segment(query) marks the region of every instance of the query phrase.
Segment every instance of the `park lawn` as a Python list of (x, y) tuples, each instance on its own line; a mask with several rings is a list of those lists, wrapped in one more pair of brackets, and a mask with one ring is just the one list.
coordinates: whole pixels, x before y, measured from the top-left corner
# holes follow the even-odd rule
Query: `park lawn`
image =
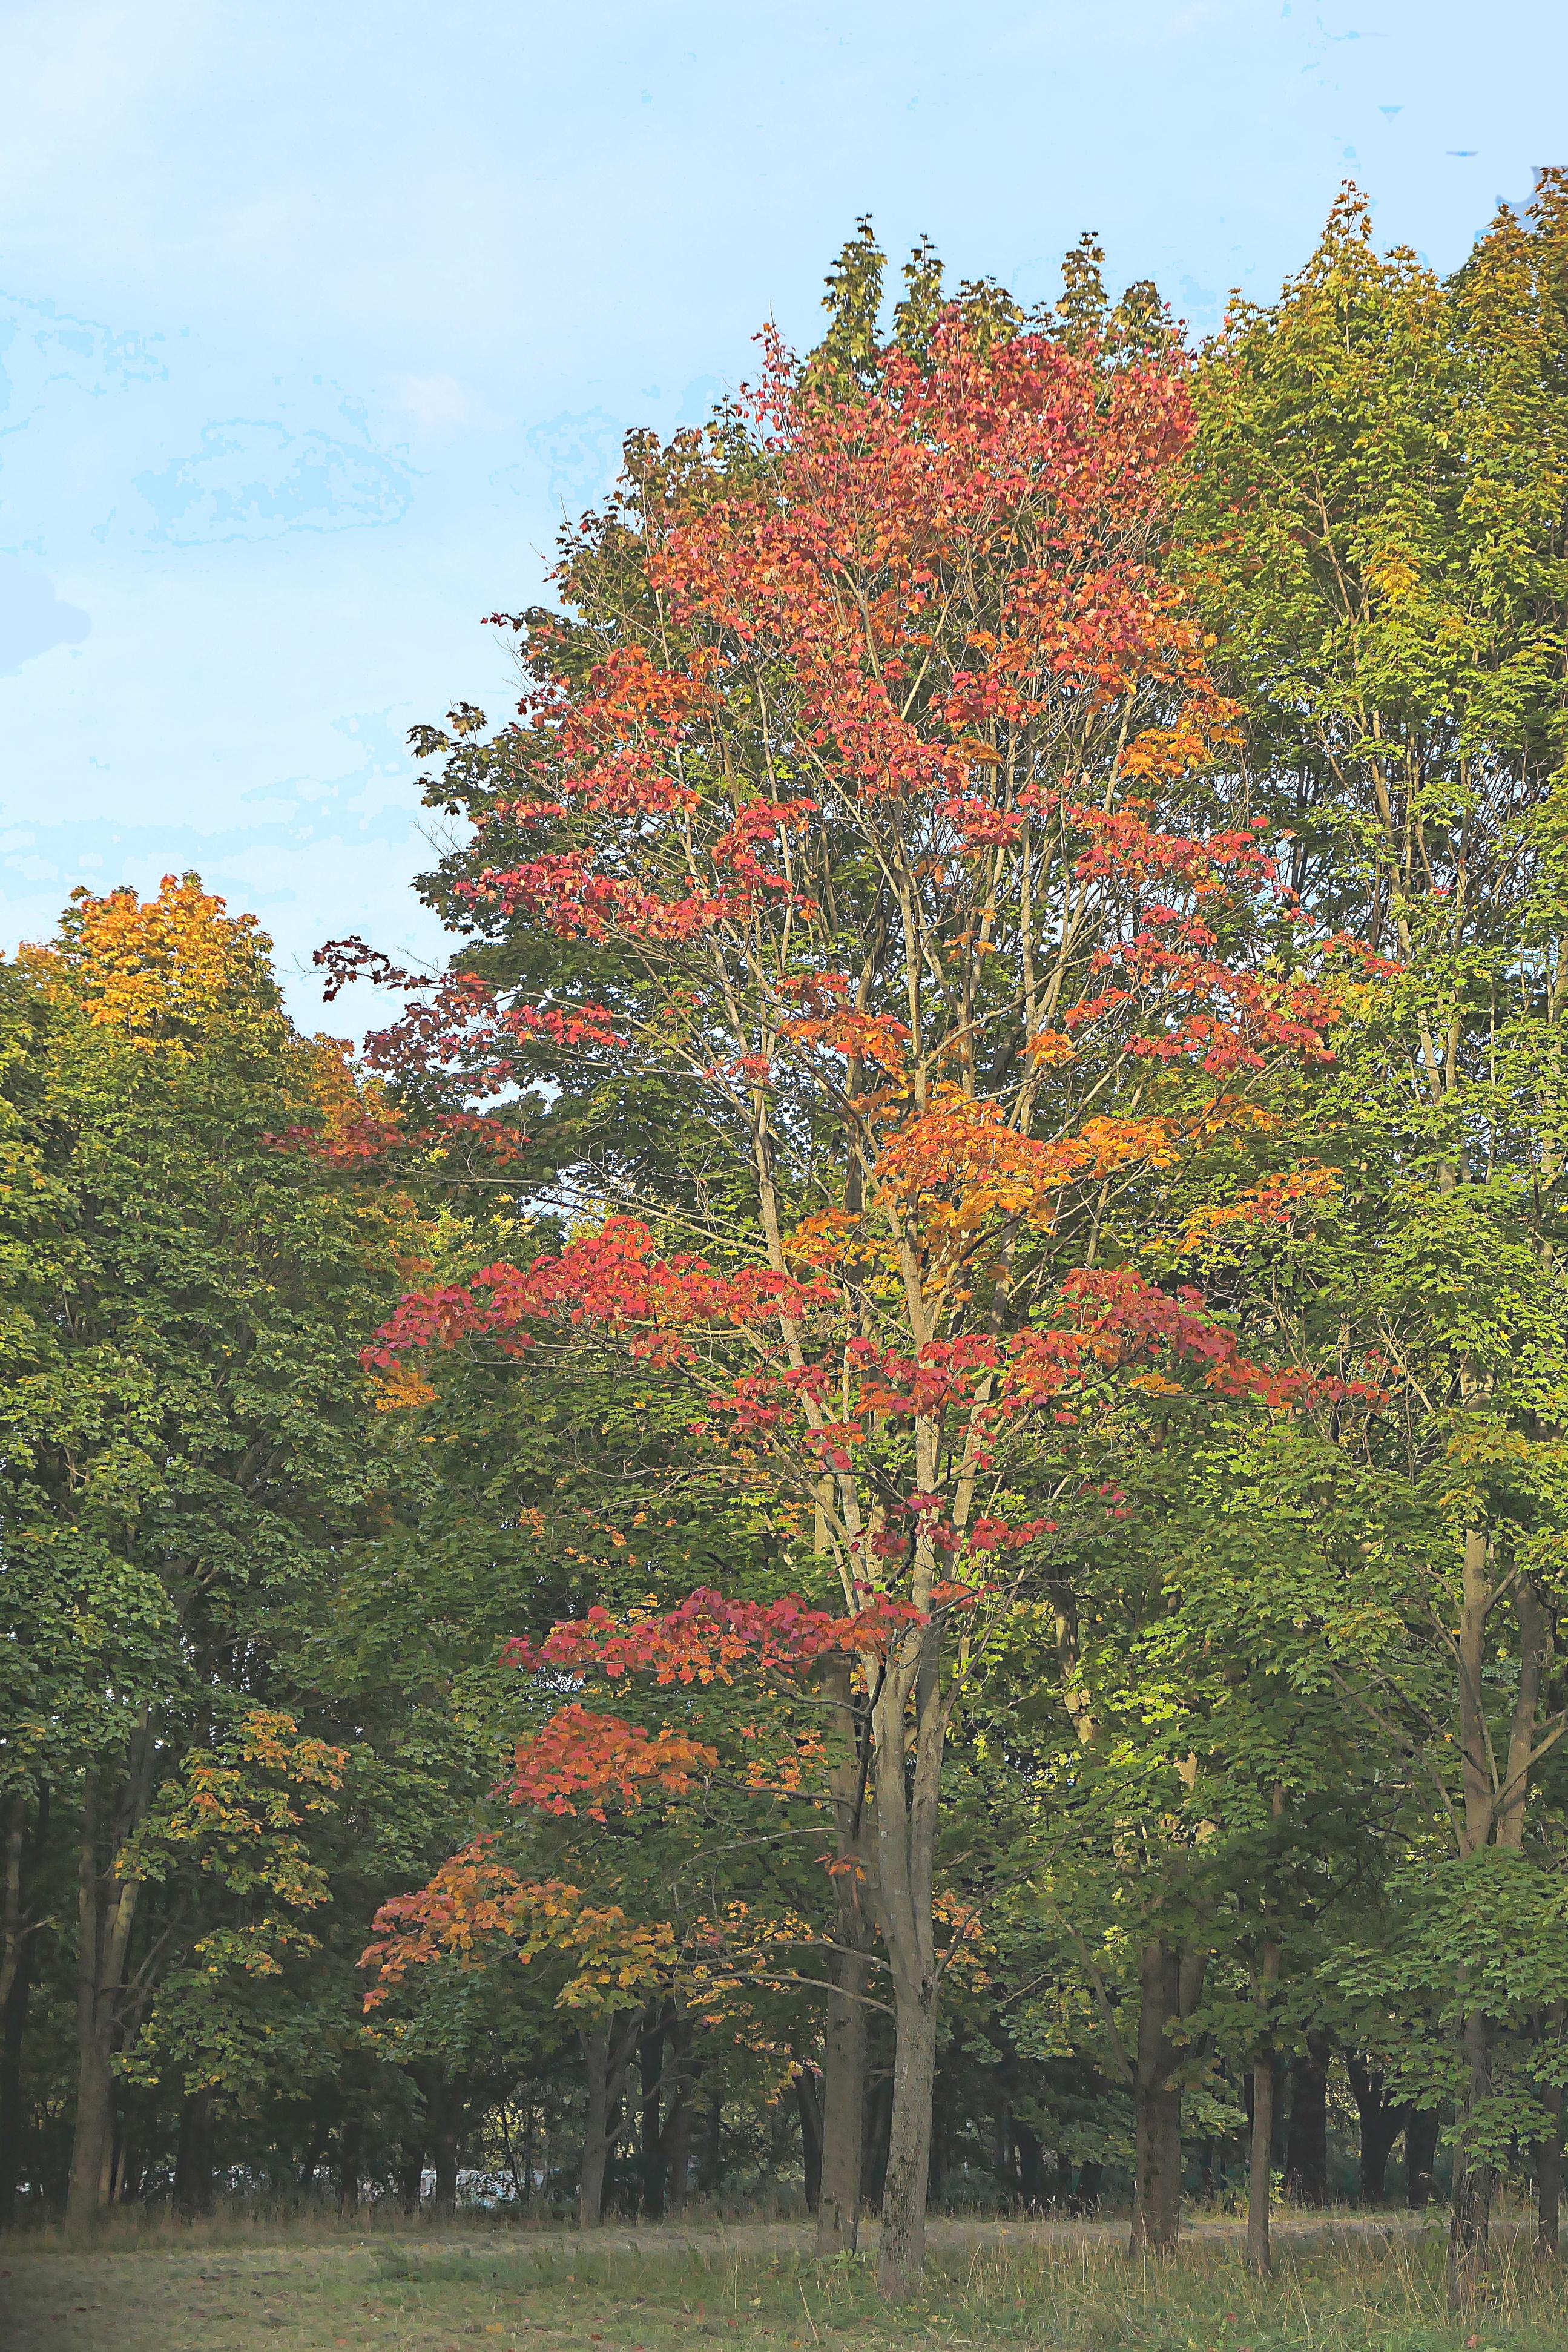
[(868, 2256), (813, 2265), (797, 2230), (615, 2233), (586, 2246), (570, 2237), (529, 2238), (511, 2229), (335, 2231), (315, 2224), (265, 2228), (217, 2225), (193, 2231), (148, 2230), (138, 2243), (77, 2251), (62, 2242), (12, 2238), (0, 2252), (5, 2352), (938, 2352), (969, 2345), (998, 2352), (1562, 2352), (1568, 2344), (1568, 2289), (1560, 2272), (1536, 2273), (1522, 2237), (1503, 2234), (1488, 2298), (1458, 2322), (1442, 2308), (1440, 2232), (1282, 2232), (1278, 2276), (1265, 2284), (1247, 2276), (1233, 2227), (1198, 2231), (1173, 2263), (1131, 2263), (1117, 2228), (948, 2227), (938, 2231), (925, 2293), (898, 2312), (878, 2302)]

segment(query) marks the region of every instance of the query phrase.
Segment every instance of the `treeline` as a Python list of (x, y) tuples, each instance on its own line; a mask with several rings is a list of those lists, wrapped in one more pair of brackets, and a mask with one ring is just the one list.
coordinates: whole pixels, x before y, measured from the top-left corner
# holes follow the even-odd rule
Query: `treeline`
[(1402, 2133), (1411, 2200), (1448, 2195), (1455, 2293), (1482, 2266), (1497, 2185), (1528, 2183), (1555, 2252), (1568, 2011), (1567, 1696), (1557, 1625), (1568, 1591), (1565, 998), (1568, 994), (1568, 174), (1549, 172), (1446, 282), (1408, 251), (1380, 255), (1352, 190), (1300, 275), (1192, 353), (1150, 286), (1110, 300), (1088, 238), (1037, 311), (916, 250), (887, 320), (883, 258), (864, 223), (829, 278), (826, 338), (804, 362), (770, 342), (758, 387), (669, 444), (634, 434), (616, 493), (563, 537), (555, 604), (515, 615), (524, 698), (507, 725), (465, 705), (415, 739), (449, 847), (420, 888), (455, 934), (447, 972), (409, 975), (356, 940), (322, 951), (332, 979), (393, 992), (363, 1057), (289, 1026), (256, 927), (185, 881), (71, 901), (56, 940), (4, 965), (4, 1958), (0, 2195), (6, 2214), (258, 2189), (453, 2200), (465, 2162), (583, 2221), (797, 2180), (831, 2253), (878, 2208), (885, 2288), (912, 2286), (930, 2195), (1081, 2209), (1126, 2189), (1136, 2245), (1172, 2243), (1184, 2193), (1247, 2179), (1249, 2258), (1267, 2268), (1272, 2172), (1308, 2202), (1329, 2197), (1331, 2082), (1354, 2099), (1363, 2197), (1381, 2200)]

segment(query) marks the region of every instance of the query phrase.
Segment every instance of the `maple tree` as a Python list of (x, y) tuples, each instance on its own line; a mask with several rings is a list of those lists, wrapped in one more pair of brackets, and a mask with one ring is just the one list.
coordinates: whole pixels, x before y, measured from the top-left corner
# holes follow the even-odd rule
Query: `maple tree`
[[(1149, 1281), (1120, 1236), (1128, 1226), (1192, 1214), (1194, 1169), (1215, 1171), (1214, 1219), (1271, 1221), (1335, 1182), (1317, 1162), (1258, 1169), (1261, 1079), (1280, 1060), (1323, 1061), (1349, 943), (1311, 932), (1253, 825), (1210, 826), (1197, 777), (1234, 738), (1236, 713), (1208, 678), (1200, 629), (1158, 562), (1192, 416), (1181, 363), (1170, 346), (1119, 364), (1049, 332), (994, 338), (959, 304), (941, 312), (920, 356), (895, 343), (853, 384), (768, 342), (760, 389), (700, 446), (631, 444), (623, 491), (570, 547), (558, 578), (574, 615), (522, 622), (532, 679), (456, 897), (562, 949), (549, 990), (446, 988), (374, 1046), (384, 1065), (460, 1069), (469, 1039), (489, 1071), (508, 1033), (519, 1072), (533, 1053), (661, 1073), (703, 1113), (734, 1213), (688, 1212), (710, 1249), (673, 1249), (647, 1219), (613, 1212), (560, 1250), (405, 1299), (371, 1354), (384, 1367), (431, 1345), (609, 1347), (686, 1383), (702, 1435), (769, 1488), (797, 1568), (835, 1578), (845, 1612), (901, 1611), (847, 1739), (867, 1750), (874, 1912), (892, 1975), (900, 2037), (880, 2264), (889, 2292), (907, 2292), (921, 2266), (939, 1974), (931, 1911), (943, 1746), (954, 1702), (984, 1648), (989, 1591), (1007, 1593), (1055, 1523), (1020, 1506), (1015, 1479), (1036, 1431), (1102, 1414), (1136, 1382), (1183, 1381), (1283, 1406), (1302, 1384), (1254, 1364), (1194, 1292)], [(569, 986), (574, 950), (593, 950), (594, 995)]]

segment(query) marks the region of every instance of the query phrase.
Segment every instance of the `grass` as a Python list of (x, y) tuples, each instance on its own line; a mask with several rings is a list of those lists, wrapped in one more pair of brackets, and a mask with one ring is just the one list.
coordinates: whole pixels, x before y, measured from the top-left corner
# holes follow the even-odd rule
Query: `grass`
[(1237, 2229), (1203, 2224), (1169, 2263), (1131, 2263), (1117, 2227), (935, 2223), (925, 2288), (916, 2304), (894, 2312), (878, 2300), (870, 2256), (814, 2265), (798, 2226), (616, 2231), (589, 2242), (487, 2224), (437, 2231), (404, 2223), (353, 2228), (315, 2221), (269, 2226), (221, 2221), (189, 2228), (149, 2222), (111, 2227), (87, 2249), (47, 2232), (8, 2240), (0, 2252), (5, 2352), (940, 2352), (964, 2346), (994, 2352), (1559, 2352), (1568, 2342), (1568, 2265), (1540, 2272), (1523, 2233), (1500, 2230), (1485, 2295), (1461, 2322), (1444, 2311), (1441, 2231), (1321, 2226), (1279, 2233), (1276, 2278), (1257, 2283), (1243, 2269)]

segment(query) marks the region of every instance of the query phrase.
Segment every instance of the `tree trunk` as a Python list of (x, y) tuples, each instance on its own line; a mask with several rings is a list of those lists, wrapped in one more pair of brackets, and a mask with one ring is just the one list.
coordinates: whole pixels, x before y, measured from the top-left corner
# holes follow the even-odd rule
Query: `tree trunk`
[(1251, 2071), (1252, 2109), (1248, 2166), (1248, 2207), (1246, 2248), (1246, 2263), (1258, 2276), (1268, 2277), (1271, 2271), (1270, 2223), (1271, 2162), (1275, 2098), (1275, 2066), (1271, 2053), (1258, 2053)]
[(1373, 2209), (1385, 2202), (1387, 2159), (1411, 2113), (1410, 2102), (1390, 2102), (1386, 2095), (1385, 2077), (1382, 2068), (1369, 2067), (1354, 2052), (1346, 2052), (1345, 2065), (1358, 2109), (1360, 2126), (1360, 2200)]
[(98, 1785), (96, 1773), (85, 1775), (79, 1840), (78, 1881), (77, 2032), (78, 2082), (67, 2214), (68, 2226), (83, 2227), (100, 2212), (105, 2160), (111, 2143), (112, 2081), (100, 1984), (101, 1937), (98, 1848)]
[(338, 2209), (341, 2216), (357, 2216), (360, 2200), (360, 2164), (363, 2133), (362, 2119), (356, 2116), (349, 2116), (341, 2122), (339, 2137)]
[(299, 2168), (298, 2178), (300, 2193), (310, 2195), (313, 2189), (318, 2168), (331, 2136), (330, 2127), (322, 2126), (316, 2128), (308, 2143)]
[(665, 2054), (665, 2035), (662, 2007), (651, 2004), (641, 2032), (639, 2053), (642, 2090), (639, 2116), (640, 2128), (641, 2207), (647, 2219), (662, 2220), (665, 2210), (664, 2164), (661, 2121), (661, 2104)]
[(1077, 2201), (1081, 2211), (1089, 2212), (1097, 2209), (1100, 2202), (1104, 2168), (1100, 2162), (1086, 2160), (1080, 2168), (1077, 2190)]
[(1431, 2200), (1436, 2191), (1435, 2163), (1442, 2120), (1436, 2111), (1416, 2109), (1408, 2118), (1405, 2133), (1407, 2204), (1412, 2210), (1423, 2210)]
[[(1558, 2253), (1562, 2179), (1563, 2092), (1561, 2084), (1538, 2084), (1538, 2093), (1546, 2118), (1546, 2127), (1535, 2147), (1537, 2206), (1536, 2254), (1542, 2260), (1553, 2260)], [(1560, 2000), (1551, 2005), (1540, 2021), (1540, 2038), (1553, 2058), (1560, 2057), (1568, 2006)]]
[[(1248, 2266), (1258, 2276), (1266, 2277), (1271, 2273), (1270, 2224), (1271, 2178), (1277, 2076), (1275, 2058), (1267, 2021), (1264, 2044), (1255, 2059), (1252, 2073), (1252, 2119), (1249, 2152), (1249, 2184), (1246, 2259)], [(1269, 1940), (1263, 1947), (1260, 1989), (1266, 2021), (1280, 1971), (1282, 1955), (1279, 1942)]]
[(405, 2141), (400, 2150), (395, 2176), (395, 2182), (400, 2209), (408, 2218), (416, 2218), (420, 2212), (424, 2166), (424, 2147)]
[(609, 2154), (619, 2131), (621, 2102), (626, 2070), (637, 2043), (642, 2012), (637, 2011), (602, 2018), (580, 2036), (587, 2074), (587, 2100), (578, 2203), (578, 2226), (583, 2231), (602, 2225), (604, 2182)]
[(820, 2208), (823, 2160), (823, 2119), (820, 2092), (822, 2077), (815, 2068), (800, 2065), (793, 2078), (801, 2137), (804, 2193), (808, 2216), (816, 2217)]
[(1447, 2294), (1450, 2309), (1460, 2310), (1472, 2300), (1488, 2259), (1493, 2170), (1489, 2163), (1472, 2155), (1466, 2143), (1465, 2127), (1490, 2090), (1490, 2031), (1486, 2016), (1478, 2011), (1466, 2019), (1467, 2080), (1465, 2107), (1456, 2141), (1447, 2256)]
[(1169, 2082), (1176, 2054), (1169, 2036), (1170, 2024), (1180, 2013), (1180, 1965), (1177, 1953), (1161, 1940), (1151, 1940), (1142, 1947), (1138, 2045), (1133, 2084), (1135, 2157), (1135, 2182), (1131, 2251), (1166, 2252), (1175, 2247), (1179, 2231), (1181, 2188), (1181, 2092)]
[(433, 2213), (437, 2221), (452, 2221), (457, 2213), (460, 2147), (456, 2098), (440, 2111), (430, 2130), (430, 2159), (434, 2170)]
[(1550, 2261), (1558, 2254), (1562, 2180), (1563, 2090), (1555, 2085), (1543, 2088), (1540, 2095), (1548, 2118), (1548, 2127), (1536, 2147), (1537, 2226), (1535, 2245), (1538, 2257)]
[(903, 2301), (916, 2293), (923, 2267), (927, 2196), (931, 2152), (937, 2025), (935, 1982), (920, 1989), (921, 1997), (897, 2001), (894, 2076), (887, 2174), (883, 2190), (878, 2288), (886, 2298)]
[(1307, 2035), (1307, 2050), (1291, 2060), (1291, 2100), (1287, 2138), (1285, 2173), (1287, 2191), (1297, 2202), (1318, 2208), (1329, 2202), (1327, 2152), (1327, 2081), (1332, 2046), (1328, 2033), (1313, 2031)]
[(149, 1715), (145, 1709), (129, 1743), (125, 1773), (108, 1836), (105, 1866), (100, 1871), (100, 1783), (96, 1770), (84, 1774), (79, 1841), (77, 2003), (78, 2091), (67, 2208), (68, 2225), (85, 2226), (101, 2210), (107, 2197), (113, 2148), (113, 2056), (124, 1970), (141, 1890), (138, 1879), (119, 1879), (117, 1866), (126, 1843), (142, 1819), (150, 1801), (154, 1749)]
[(210, 2144), (210, 2099), (205, 2092), (186, 2095), (181, 2105), (174, 2182), (174, 2200), (176, 2212), (185, 2222), (208, 2215), (212, 2208), (212, 2171)]
[(689, 2170), (691, 2129), (696, 2074), (692, 2054), (692, 2028), (674, 2002), (669, 2003), (666, 2029), (667, 2064), (670, 2078), (668, 2104), (660, 2137), (660, 2155), (667, 2212), (676, 2220), (683, 2214)]
[(827, 1997), (824, 2044), (821, 2174), (814, 2252), (818, 2260), (857, 2250), (861, 2189), (865, 2093), (867, 2017), (863, 1998), (867, 1975), (866, 1956), (857, 1948), (844, 1948), (835, 1957), (835, 1986)]
[[(0, 1969), (0, 2231), (10, 2226), (15, 2217), (16, 2187), (22, 2157), (23, 2116), (21, 2059), (30, 2000), (36, 1937), (35, 1924), (27, 1917), (30, 1873), (25, 1873), (26, 1811), (25, 1800), (16, 1799), (8, 1822), (5, 1845), (5, 1958)], [(33, 1867), (41, 1860), (47, 1822), (48, 1790), (41, 1790), (33, 1841)]]
[(892, 2088), (890, 2077), (883, 2074), (868, 2084), (863, 2117), (862, 2168), (860, 2196), (861, 2208), (872, 2207), (879, 2211), (888, 2163)]

